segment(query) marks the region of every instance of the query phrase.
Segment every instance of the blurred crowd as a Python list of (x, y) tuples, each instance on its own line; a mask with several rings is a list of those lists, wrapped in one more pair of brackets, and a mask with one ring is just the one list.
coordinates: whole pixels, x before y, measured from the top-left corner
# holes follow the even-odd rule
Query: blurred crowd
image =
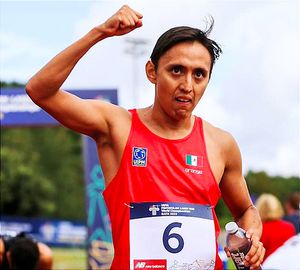
[(262, 220), (263, 228), (261, 240), (266, 250), (263, 265), (263, 269), (271, 269), (282, 270), (286, 269), (295, 270), (300, 270), (299, 260), (300, 248), (300, 236), (299, 232), (300, 220), (299, 212), (300, 196), (300, 192), (293, 192), (285, 202), (284, 207), (283, 206), (278, 198), (272, 194), (268, 194), (266, 193), (259, 196), (255, 203)]

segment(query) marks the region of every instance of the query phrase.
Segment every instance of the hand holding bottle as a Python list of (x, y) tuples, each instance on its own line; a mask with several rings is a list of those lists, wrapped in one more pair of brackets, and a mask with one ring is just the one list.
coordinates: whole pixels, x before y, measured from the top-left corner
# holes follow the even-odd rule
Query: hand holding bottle
[(260, 265), (263, 259), (264, 253), (265, 251), (261, 243), (256, 235), (250, 230), (246, 233), (243, 229), (239, 228), (235, 222), (231, 222), (226, 224), (225, 228), (227, 232), (227, 237), (226, 241), (227, 246), (225, 250), (228, 256), (232, 258), (234, 262), (237, 269), (240, 270), (249, 270), (247, 269), (253, 270), (255, 269), (260, 270), (261, 266)]

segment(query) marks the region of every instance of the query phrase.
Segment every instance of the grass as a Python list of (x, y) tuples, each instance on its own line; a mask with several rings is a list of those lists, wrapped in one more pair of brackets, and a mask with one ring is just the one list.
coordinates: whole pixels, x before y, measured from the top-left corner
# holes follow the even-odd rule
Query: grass
[(225, 270), (235, 270), (236, 268), (232, 260), (233, 259), (229, 259), (227, 265), (227, 269)]
[(86, 250), (82, 248), (52, 248), (53, 254), (53, 270), (83, 270), (87, 269), (87, 257)]

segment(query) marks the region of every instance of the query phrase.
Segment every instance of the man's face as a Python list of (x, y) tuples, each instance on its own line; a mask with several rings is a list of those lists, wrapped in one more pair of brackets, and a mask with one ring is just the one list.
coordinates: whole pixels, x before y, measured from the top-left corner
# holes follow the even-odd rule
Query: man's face
[(170, 49), (159, 59), (157, 69), (152, 80), (150, 79), (155, 85), (155, 101), (154, 105), (161, 109), (171, 118), (180, 119), (191, 116), (193, 110), (198, 103), (205, 90), (209, 80), (209, 74), (211, 66), (211, 58), (209, 53), (205, 47), (199, 42), (184, 42), (176, 45)]

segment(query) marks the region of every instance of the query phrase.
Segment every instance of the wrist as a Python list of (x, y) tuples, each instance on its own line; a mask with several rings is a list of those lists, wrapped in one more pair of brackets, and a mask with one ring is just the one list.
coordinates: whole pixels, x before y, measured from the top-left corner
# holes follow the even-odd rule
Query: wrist
[(109, 29), (105, 26), (104, 22), (103, 24), (101, 24), (95, 27), (91, 30), (95, 36), (96, 37), (98, 38), (98, 41), (100, 41), (108, 37), (112, 36), (111, 29)]

